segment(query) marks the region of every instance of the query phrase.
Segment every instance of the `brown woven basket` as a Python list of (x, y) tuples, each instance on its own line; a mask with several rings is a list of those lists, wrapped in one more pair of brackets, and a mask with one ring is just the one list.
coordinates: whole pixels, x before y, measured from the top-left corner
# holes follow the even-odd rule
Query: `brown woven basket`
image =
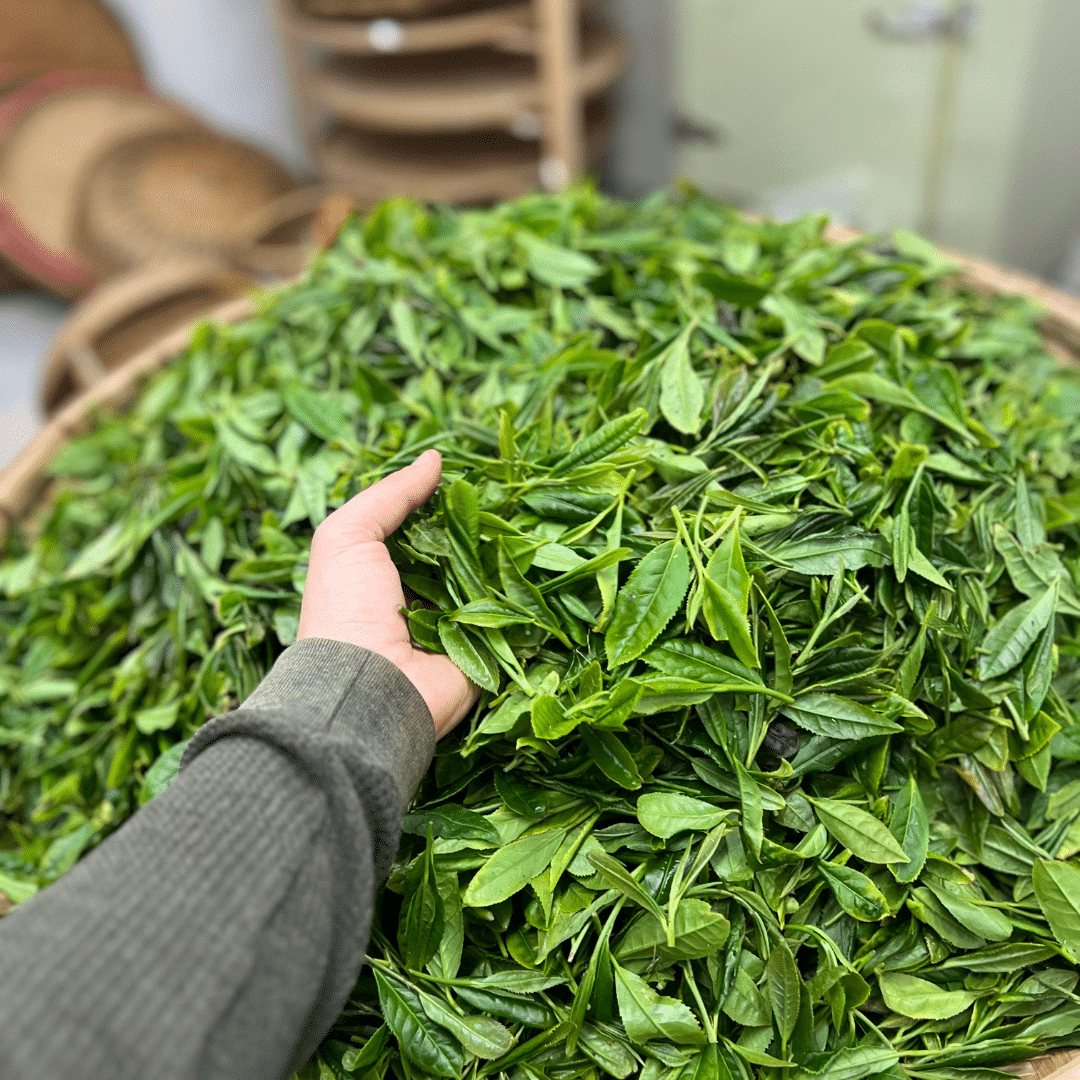
[[(190, 323), (172, 330), (94, 383), (89, 389), (67, 403), (49, 422), (9, 468), (0, 473), (0, 533), (26, 515), (44, 486), (44, 473), (49, 462), (73, 437), (89, 428), (102, 410), (119, 408), (137, 396), (141, 384), (152, 373), (169, 362), (188, 344), (193, 327)], [(950, 254), (960, 267), (965, 285), (992, 294), (1030, 296), (1047, 310), (1040, 326), (1052, 351), (1067, 363), (1080, 362), (1080, 300), (1026, 275), (1004, 271), (981, 260)], [(1080, 1080), (1080, 1049), (1063, 1049), (1006, 1069), (1024, 1080)], [(251, 299), (241, 298), (229, 301), (203, 316), (219, 323), (237, 323), (251, 316), (255, 309)], [(829, 239), (842, 243), (857, 237), (855, 232), (834, 226), (828, 230)]]
[(254, 211), (296, 187), (295, 177), (278, 161), (253, 146), (205, 130), (161, 131), (118, 142), (99, 156), (85, 178), (76, 210), (75, 241), (84, 258), (101, 275), (122, 273), (156, 259), (220, 257), (234, 246), (237, 232)]
[(120, 71), (140, 75), (140, 66), (135, 50), (119, 22), (106, 6), (98, 0), (0, 0), (0, 62), (40, 61), (50, 69), (89, 68)]
[(191, 129), (197, 121), (146, 89), (136, 75), (113, 71), (68, 70), (52, 71), (19, 81), (0, 101), (0, 256), (19, 272), (66, 298), (78, 297), (92, 285), (95, 275), (74, 247), (75, 208), (87, 168), (98, 154), (117, 139), (145, 133)]
[(180, 325), (185, 325), (245, 291), (251, 284), (250, 278), (218, 263), (194, 262), (157, 264), (114, 279), (94, 290), (69, 316), (47, 354), (41, 381), (41, 407), (46, 416), (52, 416), (79, 394), (97, 385), (112, 371)]
[[(25, 61), (8, 62), (0, 61), (0, 99), (17, 90), (31, 79), (50, 69), (45, 62)], [(0, 293), (24, 290), (33, 284), (32, 279), (4, 259), (0, 251)]]

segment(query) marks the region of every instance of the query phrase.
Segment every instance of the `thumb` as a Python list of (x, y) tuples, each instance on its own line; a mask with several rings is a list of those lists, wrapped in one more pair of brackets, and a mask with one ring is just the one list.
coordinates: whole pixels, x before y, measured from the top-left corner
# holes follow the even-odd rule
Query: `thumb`
[(410, 465), (389, 475), (363, 491), (333, 513), (328, 521), (333, 521), (335, 530), (341, 530), (351, 542), (382, 541), (398, 528), (407, 515), (427, 500), (437, 487), (441, 476), (442, 462), (438, 451), (432, 449), (425, 452)]

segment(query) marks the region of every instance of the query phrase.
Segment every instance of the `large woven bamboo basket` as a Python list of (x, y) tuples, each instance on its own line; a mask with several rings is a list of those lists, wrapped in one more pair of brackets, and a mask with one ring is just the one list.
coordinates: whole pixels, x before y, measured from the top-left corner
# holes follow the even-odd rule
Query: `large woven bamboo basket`
[(91, 68), (126, 72), (141, 76), (139, 60), (132, 44), (119, 21), (101, 0), (0, 0), (0, 61), (40, 61), (49, 69)]
[(66, 70), (46, 72), (19, 84), (0, 99), (0, 258), (53, 292), (70, 300), (86, 292), (96, 279), (92, 269), (81, 256), (75, 243), (75, 214), (80, 189), (97, 156), (117, 140), (197, 127), (194, 117), (149, 91), (137, 76), (122, 71)]
[[(101, 411), (120, 409), (136, 397), (145, 379), (176, 357), (188, 343), (195, 324), (190, 323), (174, 329), (107, 374), (62, 408), (31, 442), (13, 464), (0, 474), (0, 534), (28, 515), (45, 486), (45, 469), (53, 457), (74, 437), (90, 428)], [(1080, 364), (1080, 300), (1026, 275), (1003, 270), (985, 261), (949, 253), (949, 257), (958, 265), (965, 285), (990, 294), (1028, 296), (1045, 308), (1040, 327), (1049, 350), (1064, 363)], [(1023, 1080), (1080, 1080), (1080, 1048), (1059, 1050), (1005, 1069)], [(198, 320), (237, 324), (255, 312), (254, 303), (245, 296), (218, 306)], [(856, 238), (857, 232), (834, 226), (827, 232), (830, 239), (842, 243)]]

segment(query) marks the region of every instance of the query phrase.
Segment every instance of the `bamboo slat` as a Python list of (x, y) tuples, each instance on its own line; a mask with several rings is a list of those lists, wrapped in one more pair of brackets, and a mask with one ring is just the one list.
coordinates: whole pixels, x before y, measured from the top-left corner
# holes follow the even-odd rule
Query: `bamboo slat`
[(535, 47), (532, 5), (526, 2), (507, 4), (486, 9), (445, 14), (418, 20), (404, 21), (382, 18), (358, 20), (317, 18), (300, 12), (290, 17), (293, 32), (302, 43), (312, 47), (358, 55), (393, 52), (405, 54), (469, 48), (487, 45), (526, 53)]
[[(404, 132), (464, 131), (488, 128), (514, 130), (521, 118), (547, 109), (547, 80), (538, 77), (532, 60), (489, 49), (475, 49), (466, 54), (424, 54), (420, 57), (337, 57), (311, 78), (309, 91), (312, 101), (329, 115), (374, 130)], [(623, 42), (611, 32), (598, 30), (586, 40), (580, 60), (567, 71), (557, 68), (565, 90), (577, 103), (609, 85), (624, 69), (627, 57)], [(570, 137), (559, 136), (560, 152), (580, 153)]]
[(1012, 1072), (1022, 1080), (1080, 1080), (1080, 1050), (1064, 1050), (1054, 1052), (1031, 1060), (1008, 1070)]

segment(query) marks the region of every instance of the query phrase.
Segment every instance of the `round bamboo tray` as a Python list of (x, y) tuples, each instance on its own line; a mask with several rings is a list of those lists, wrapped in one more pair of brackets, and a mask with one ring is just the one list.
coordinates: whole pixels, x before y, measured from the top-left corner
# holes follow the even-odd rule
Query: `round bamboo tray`
[(294, 276), (299, 273), (317, 241), (313, 231), (331, 191), (325, 184), (317, 184), (292, 191), (257, 209), (241, 224), (234, 237), (231, 261), (243, 271), (261, 279), (281, 279)]
[(98, 0), (0, 0), (0, 61), (40, 61), (51, 69), (90, 68), (121, 71), (139, 76), (140, 66), (135, 50), (119, 22), (106, 6)]
[(373, 19), (390, 17), (407, 18), (418, 18), (446, 12), (479, 9), (493, 6), (499, 0), (301, 0), (301, 9), (317, 17), (352, 19)]
[(302, 42), (311, 47), (358, 55), (381, 53), (418, 53), (486, 46), (513, 52), (533, 53), (536, 48), (533, 4), (516, 0), (473, 10), (437, 12), (425, 18), (403, 21), (384, 17), (371, 19), (331, 19), (309, 15), (301, 11), (287, 13), (290, 31)]
[(26, 277), (20, 274), (13, 268), (0, 262), (0, 294), (25, 290), (31, 283)]
[[(535, 140), (526, 141), (502, 131), (467, 132), (458, 134), (406, 134), (366, 131), (339, 124), (315, 143), (315, 156), (320, 173), (367, 206), (398, 193), (421, 201), (473, 205), (516, 197), (538, 188), (542, 149)], [(604, 103), (595, 99), (586, 109), (586, 138), (588, 163), (596, 164), (606, 144), (611, 121)]]
[[(0, 99), (13, 92), (33, 78), (50, 69), (45, 62), (25, 61), (0, 62)], [(12, 265), (4, 261), (0, 255), (0, 293), (24, 290), (33, 284), (32, 280)]]
[[(169, 363), (188, 343), (195, 323), (188, 323), (170, 331), (103, 377), (66, 404), (44, 427), (11, 466), (0, 472), (0, 534), (25, 516), (44, 487), (44, 472), (50, 461), (73, 437), (89, 428), (102, 410), (119, 408), (136, 397), (141, 383), (153, 372)], [(993, 294), (1030, 296), (1047, 309), (1041, 327), (1053, 352), (1066, 362), (1080, 363), (1080, 301), (1034, 278), (1003, 270), (984, 261), (948, 253), (960, 267), (963, 281), (970, 287)], [(1080, 1049), (1058, 1050), (1005, 1069), (1024, 1080), (1080, 1080)], [(196, 321), (238, 323), (255, 313), (254, 302), (245, 296), (211, 309)], [(826, 232), (830, 239), (843, 244), (859, 234), (834, 226)]]
[[(425, 53), (404, 57), (384, 55), (335, 59), (313, 77), (310, 90), (313, 102), (333, 117), (370, 129), (403, 132), (467, 131), (486, 128), (519, 130), (523, 118), (536, 118), (544, 102), (544, 90), (533, 59), (486, 47), (443, 53)], [(627, 55), (623, 42), (610, 30), (595, 26), (584, 38), (583, 55), (574, 79), (576, 95), (588, 98), (612, 83), (625, 67)]]
[(95, 275), (74, 246), (75, 208), (86, 171), (102, 149), (122, 137), (194, 127), (195, 119), (148, 91), (136, 76), (124, 72), (51, 71), (23, 81), (0, 100), (0, 256), (19, 272), (65, 298), (78, 297), (92, 285)]
[(101, 276), (126, 272), (156, 258), (217, 258), (232, 248), (237, 233), (251, 213), (296, 187), (296, 179), (282, 164), (255, 147), (205, 130), (176, 130), (151, 133), (119, 142), (100, 155), (84, 180), (76, 212), (75, 240), (81, 253)]
[(186, 324), (246, 290), (251, 284), (250, 278), (218, 263), (193, 262), (156, 265), (111, 280), (95, 290), (73, 310), (48, 352), (42, 374), (40, 397), (43, 414), (51, 417), (75, 397), (99, 384), (115, 369), (178, 326)]
[(0, 60), (0, 98), (17, 90), (32, 79), (54, 69), (44, 61), (22, 60)]

